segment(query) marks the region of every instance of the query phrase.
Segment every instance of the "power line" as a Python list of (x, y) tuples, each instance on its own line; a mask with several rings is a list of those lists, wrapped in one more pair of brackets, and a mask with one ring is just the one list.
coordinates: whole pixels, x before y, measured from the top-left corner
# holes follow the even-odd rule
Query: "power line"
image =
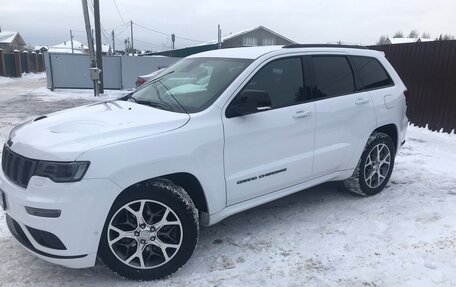
[(134, 25), (135, 25), (142, 28), (156, 33), (167, 36), (168, 36), (172, 35), (167, 33), (162, 32), (146, 27), (142, 25), (138, 24), (135, 21)]
[[(105, 41), (109, 43), (111, 40), (109, 33), (106, 30), (103, 25), (100, 16), (100, 25), (102, 29), (101, 28), (102, 36), (103, 36)], [(91, 9), (92, 14), (94, 17), (94, 5), (93, 0), (91, 0), (88, 2), (92, 5), (90, 7)], [(122, 25), (118, 25), (117, 27), (125, 25), (126, 24), (120, 24)]]
[(86, 33), (86, 31), (79, 30), (71, 29), (73, 32), (84, 33)]
[(135, 41), (146, 44), (159, 47), (160, 47), (161, 49), (162, 45), (149, 42), (140, 40), (135, 38)]
[(119, 16), (121, 18), (122, 22), (126, 23), (123, 18), (117, 5), (116, 0), (113, 0), (114, 3)]
[(128, 27), (129, 24), (128, 23), (124, 23), (119, 25), (117, 25), (106, 29), (109, 30), (114, 30), (119, 29), (124, 27)]
[(130, 26), (128, 25), (123, 28), (125, 29), (122, 29), (122, 31), (115, 33), (118, 35), (122, 34), (123, 33), (126, 31), (128, 31), (126, 30), (130, 28)]
[[(140, 24), (134, 23), (133, 23), (133, 24), (144, 29), (160, 34), (166, 36), (170, 37), (171, 35), (171, 34), (156, 30), (145, 26)], [(197, 40), (183, 37), (177, 36), (176, 37), (176, 38), (189, 41), (197, 42), (202, 43), (207, 42), (205, 41)]]
[(195, 42), (204, 43), (208, 41), (193, 40), (195, 39), (186, 38), (177, 36), (175, 37), (179, 39), (186, 40)]

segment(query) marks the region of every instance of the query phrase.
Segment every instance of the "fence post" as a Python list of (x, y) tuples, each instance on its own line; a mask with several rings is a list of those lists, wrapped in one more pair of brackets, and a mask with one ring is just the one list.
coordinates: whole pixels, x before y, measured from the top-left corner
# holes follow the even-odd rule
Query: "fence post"
[(40, 72), (45, 71), (44, 64), (44, 56), (42, 52), (41, 51), (38, 55), (38, 72)]
[(3, 51), (0, 47), (0, 76), (6, 76), (5, 64), (4, 60)]
[(15, 77), (21, 77), (22, 75), (21, 64), (20, 55), (18, 50), (14, 50), (14, 59), (15, 73)]
[(23, 58), (25, 63), (23, 65), (25, 68), (23, 72), (28, 73), (30, 73), (30, 59), (28, 51), (23, 51), (22, 54), (23, 54)]
[(38, 72), (37, 71), (37, 56), (36, 52), (33, 51), (30, 55), (31, 59), (30, 61), (31, 71), (34, 73)]

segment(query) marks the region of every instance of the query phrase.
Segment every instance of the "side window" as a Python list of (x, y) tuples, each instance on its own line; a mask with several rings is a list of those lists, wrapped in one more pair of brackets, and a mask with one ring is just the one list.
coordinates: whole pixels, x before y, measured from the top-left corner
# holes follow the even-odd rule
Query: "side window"
[(299, 57), (276, 60), (267, 64), (259, 71), (254, 76), (242, 90), (258, 90), (265, 91), (270, 95), (272, 109), (293, 105), (301, 102), (306, 101), (303, 80), (303, 76), (301, 58)]
[(393, 82), (383, 67), (377, 59), (369, 57), (356, 56), (352, 56), (353, 61), (359, 74), (362, 85), (362, 90), (380, 88), (393, 85)]
[(316, 99), (328, 97), (332, 97), (352, 93), (355, 91), (355, 86), (354, 77), (349, 62), (345, 56), (312, 56), (316, 86), (313, 94)]

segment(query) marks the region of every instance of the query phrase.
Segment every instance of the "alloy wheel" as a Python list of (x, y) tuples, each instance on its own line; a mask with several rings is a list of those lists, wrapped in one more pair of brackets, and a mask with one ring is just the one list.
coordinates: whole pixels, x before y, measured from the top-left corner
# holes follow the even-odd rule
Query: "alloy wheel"
[(152, 200), (138, 200), (126, 204), (118, 209), (110, 221), (107, 232), (108, 245), (115, 256), (123, 263), (134, 268), (147, 269), (151, 269), (156, 268), (170, 261), (177, 253), (181, 247), (183, 236), (183, 231), (182, 224), (175, 212), (168, 206), (160, 202)]
[(386, 178), (388, 174), (391, 164), (391, 154), (390, 150), (386, 144), (381, 143), (374, 146), (368, 154), (364, 168), (364, 178), (367, 185), (371, 188), (376, 188), (382, 184)]

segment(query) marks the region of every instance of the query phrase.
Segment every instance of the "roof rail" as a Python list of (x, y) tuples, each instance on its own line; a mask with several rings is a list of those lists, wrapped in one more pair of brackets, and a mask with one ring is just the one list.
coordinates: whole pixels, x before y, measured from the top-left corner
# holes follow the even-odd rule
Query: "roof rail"
[(281, 48), (344, 48), (363, 49), (369, 49), (368, 47), (357, 45), (348, 45), (330, 44), (289, 44), (291, 45), (286, 45)]

